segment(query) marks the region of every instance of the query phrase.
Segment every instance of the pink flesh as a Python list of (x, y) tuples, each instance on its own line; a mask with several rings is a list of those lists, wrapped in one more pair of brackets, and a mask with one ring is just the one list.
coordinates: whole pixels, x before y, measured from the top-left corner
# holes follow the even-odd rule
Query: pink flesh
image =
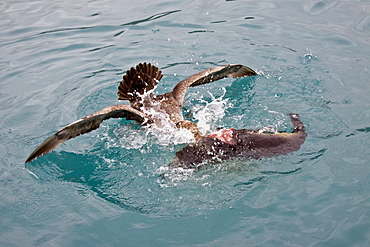
[(220, 140), (220, 141), (228, 143), (232, 145), (236, 144), (233, 141), (233, 128), (230, 129), (222, 129), (218, 131), (217, 132), (210, 135), (207, 137), (216, 138)]

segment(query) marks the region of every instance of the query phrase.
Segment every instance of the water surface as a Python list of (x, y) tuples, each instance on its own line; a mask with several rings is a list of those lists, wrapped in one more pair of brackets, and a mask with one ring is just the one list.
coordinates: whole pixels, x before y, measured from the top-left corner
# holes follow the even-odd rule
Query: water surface
[[(369, 140), (370, 118), (369, 82), (370, 6), (367, 1), (278, 1), (142, 1), (133, 3), (128, 1), (10, 1), (0, 4), (0, 115), (0, 158), (0, 183), (1, 187), (0, 242), (2, 246), (282, 246), (365, 246), (370, 242), (369, 191), (370, 185)], [(48, 155), (26, 165), (24, 161), (37, 146), (61, 127), (108, 105), (118, 103), (116, 92), (120, 81), (126, 70), (140, 62), (150, 62), (160, 68), (165, 76), (156, 89), (157, 94), (169, 91), (181, 80), (199, 71), (219, 65), (238, 63), (254, 68), (260, 74), (252, 78), (228, 79), (188, 90), (184, 107), (187, 118), (197, 122), (205, 133), (220, 127), (259, 129), (265, 127), (281, 131), (292, 131), (288, 112), (298, 113), (306, 125), (308, 136), (300, 151), (284, 156), (259, 160), (230, 160), (195, 173), (167, 168), (176, 152), (189, 141), (184, 133), (174, 132), (163, 134), (142, 128), (130, 121), (115, 119), (104, 122), (100, 129), (67, 142)]]

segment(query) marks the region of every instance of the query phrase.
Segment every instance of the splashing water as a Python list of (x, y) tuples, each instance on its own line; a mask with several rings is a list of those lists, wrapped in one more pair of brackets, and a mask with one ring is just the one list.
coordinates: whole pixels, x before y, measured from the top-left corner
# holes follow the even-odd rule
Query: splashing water
[[(143, 129), (138, 129), (140, 130), (135, 129), (130, 125), (123, 125), (113, 130), (113, 138), (112, 136), (108, 131), (102, 135), (104, 140), (106, 143), (106, 148), (117, 147), (128, 149), (139, 149), (145, 145), (148, 141), (143, 132)], [(109, 125), (104, 127), (109, 129)]]
[[(150, 176), (158, 177), (157, 183), (161, 188), (176, 187), (181, 183), (195, 179), (203, 180), (207, 177), (194, 177), (194, 169), (186, 169), (169, 167), (168, 164), (172, 160), (173, 152), (179, 148), (178, 144), (188, 144), (196, 141), (194, 136), (189, 130), (177, 127), (167, 114), (159, 109), (159, 104), (158, 102), (141, 109), (145, 114), (153, 116), (155, 123), (138, 128), (138, 125), (132, 122), (126, 122), (117, 128), (116, 126), (112, 127), (104, 124), (102, 132), (104, 133), (99, 135), (104, 139), (106, 149), (113, 148), (111, 149), (119, 148), (135, 150), (144, 153), (148, 157), (153, 155), (153, 163), (150, 167), (157, 167), (152, 171)], [(202, 135), (206, 135), (214, 131), (219, 123), (225, 115), (225, 110), (232, 106), (225, 97), (226, 89), (223, 88), (222, 93), (216, 96), (209, 92), (210, 98), (207, 99), (203, 98), (199, 99), (198, 103), (190, 108), (193, 113), (193, 119), (197, 124)], [(144, 93), (141, 99), (143, 104), (146, 100), (151, 100), (153, 89)], [(126, 162), (123, 154), (123, 160), (117, 160), (113, 162), (114, 164)], [(159, 153), (165, 158), (160, 159)]]
[(222, 98), (226, 95), (226, 90), (227, 89), (223, 88), (223, 94), (219, 97), (215, 97), (212, 93), (208, 92), (212, 99), (211, 102), (208, 102), (202, 99), (201, 98), (201, 103), (205, 103), (205, 106), (199, 104), (193, 107), (192, 111), (194, 112), (193, 117), (197, 120), (197, 124), (200, 132), (203, 135), (205, 135), (213, 131), (214, 131), (216, 123), (225, 116), (225, 110), (233, 105), (227, 101), (229, 100)]
[[(211, 101), (209, 102), (203, 99), (200, 99), (200, 103), (191, 108), (193, 115), (194, 120), (196, 121), (201, 135), (206, 135), (215, 130), (217, 122), (222, 119), (225, 115), (225, 111), (228, 107), (232, 107), (232, 104), (227, 102), (227, 99), (222, 99), (225, 95), (226, 91), (223, 87), (223, 93), (220, 97), (215, 97), (212, 93), (208, 92), (211, 97)], [(158, 168), (154, 173), (161, 176), (157, 181), (161, 187), (176, 187), (179, 182), (184, 182), (195, 178), (193, 177), (195, 169), (172, 168), (166, 165)], [(192, 138), (191, 141), (195, 141), (193, 135), (188, 131), (184, 129), (169, 129), (166, 131), (171, 131), (172, 138), (169, 140), (171, 144), (190, 143), (186, 141), (186, 135), (190, 134)], [(180, 139), (186, 142), (179, 142)], [(163, 137), (159, 140), (163, 141)], [(197, 179), (205, 179), (205, 177)], [(182, 132), (186, 131), (187, 133)]]
[(194, 179), (193, 176), (195, 169), (172, 168), (171, 168), (167, 166), (160, 166), (155, 172), (155, 174), (159, 175), (159, 179), (158, 177), (157, 182), (159, 186), (164, 188), (177, 186), (179, 182), (184, 182), (189, 180), (190, 179)]
[(183, 128), (177, 128), (175, 123), (171, 120), (169, 115), (159, 108), (160, 104), (159, 102), (153, 102), (152, 98), (153, 96), (153, 92), (156, 88), (155, 86), (153, 89), (148, 91), (143, 94), (141, 100), (143, 104), (146, 100), (147, 101), (151, 102), (150, 107), (143, 107), (141, 110), (146, 114), (151, 116), (155, 119), (156, 123), (142, 128), (145, 132), (147, 137), (155, 137), (150, 139), (156, 144), (167, 146), (188, 143), (195, 141), (194, 135), (188, 130)]
[(149, 144), (150, 146), (154, 145), (169, 146), (194, 142), (195, 140), (194, 135), (188, 130), (184, 128), (180, 128), (176, 127), (175, 123), (170, 119), (169, 115), (159, 108), (160, 103), (152, 100), (154, 89), (145, 91), (141, 98), (140, 103), (144, 105), (144, 102), (150, 102), (150, 107), (142, 107), (141, 111), (147, 115), (152, 116), (155, 120), (155, 124), (144, 125), (139, 129), (134, 128), (132, 124), (126, 124), (113, 130), (113, 133), (109, 133), (109, 126), (103, 126), (101, 127), (108, 129), (103, 131), (102, 137), (107, 142), (106, 146), (107, 148), (114, 147), (119, 147), (127, 149), (141, 149), (145, 145)]

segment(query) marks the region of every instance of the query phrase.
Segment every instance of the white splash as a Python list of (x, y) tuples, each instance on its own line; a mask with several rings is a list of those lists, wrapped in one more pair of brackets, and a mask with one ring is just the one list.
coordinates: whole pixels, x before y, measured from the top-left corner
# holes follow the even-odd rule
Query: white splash
[[(114, 136), (113, 138), (107, 131), (103, 131), (107, 134), (102, 134), (103, 138), (107, 141), (106, 146), (107, 148), (114, 147), (119, 147), (127, 149), (140, 149), (145, 145), (150, 143), (150, 145), (155, 144), (165, 146), (171, 146), (186, 143), (190, 143), (195, 141), (194, 135), (189, 130), (182, 128), (178, 128), (166, 113), (160, 110), (160, 103), (152, 100), (154, 89), (145, 92), (141, 97), (141, 103), (145, 106), (144, 102), (151, 102), (150, 107), (144, 107), (140, 110), (147, 115), (150, 115), (156, 121), (155, 124), (144, 125), (139, 129), (133, 128), (133, 125), (123, 125), (120, 127), (113, 130)], [(109, 130), (109, 126), (103, 126), (106, 128)]]
[[(140, 149), (147, 145), (157, 145), (174, 147), (174, 145), (191, 143), (195, 141), (194, 135), (187, 129), (177, 127), (167, 114), (159, 109), (159, 101), (158, 106), (154, 104), (149, 107), (145, 107), (141, 109), (145, 114), (153, 116), (153, 119), (156, 119), (156, 123), (141, 127), (140, 129), (135, 128), (132, 124), (125, 124), (119, 127), (114, 127), (114, 130), (109, 131), (109, 125), (102, 125), (103, 128), (107, 128), (99, 136), (106, 141), (106, 148), (119, 147), (127, 149)], [(194, 117), (197, 121), (197, 124), (202, 135), (209, 133), (214, 130), (217, 122), (225, 116), (225, 110), (232, 105), (224, 98), (226, 91), (224, 88), (223, 93), (220, 97), (215, 97), (209, 92), (208, 92), (212, 99), (208, 102), (202, 99), (201, 104), (199, 104), (193, 107)], [(144, 92), (141, 98), (143, 102), (149, 100), (153, 103), (151, 99), (154, 89)]]
[(24, 168), (27, 172), (37, 179), (39, 179), (39, 177), (34, 173), (28, 169), (26, 168)]
[(157, 169), (155, 173), (158, 175), (162, 175), (158, 179), (157, 181), (160, 187), (165, 187), (163, 188), (170, 187), (175, 187), (177, 186), (179, 182), (183, 182), (193, 178), (194, 170), (194, 169), (173, 168), (171, 168), (167, 166), (161, 166), (161, 167)]
[(217, 98), (208, 92), (213, 101), (209, 102), (202, 100), (200, 101), (206, 104), (203, 106), (199, 106), (201, 105), (194, 106), (192, 110), (194, 113), (193, 115), (196, 120), (198, 120), (197, 124), (200, 132), (203, 136), (214, 130), (216, 124), (218, 120), (222, 119), (225, 115), (225, 110), (230, 107), (232, 107), (232, 103), (228, 103), (228, 100), (223, 98), (225, 95), (227, 89), (223, 88), (223, 95)]
[(141, 127), (146, 133), (146, 137), (156, 137), (150, 139), (156, 144), (168, 146), (168, 145), (188, 143), (195, 141), (194, 135), (188, 130), (183, 128), (178, 128), (174, 122), (170, 119), (169, 115), (161, 110), (159, 106), (161, 104), (158, 102), (156, 103), (151, 100), (153, 90), (143, 93), (142, 100), (143, 102), (148, 100), (152, 102), (152, 104), (149, 108), (143, 107), (141, 110), (147, 115), (151, 116), (155, 119), (156, 123), (146, 127)]

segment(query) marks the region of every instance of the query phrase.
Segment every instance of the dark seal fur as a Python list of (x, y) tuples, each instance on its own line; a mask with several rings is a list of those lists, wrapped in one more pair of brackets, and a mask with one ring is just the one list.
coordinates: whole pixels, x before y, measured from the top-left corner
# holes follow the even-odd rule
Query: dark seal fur
[(206, 136), (201, 138), (195, 143), (189, 145), (177, 152), (175, 160), (170, 166), (177, 167), (199, 169), (205, 164), (207, 164), (238, 157), (254, 159), (258, 159), (264, 157), (270, 157), (287, 154), (299, 150), (301, 146), (304, 142), (307, 135), (303, 123), (299, 120), (299, 116), (296, 114), (290, 114), (290, 116), (294, 129), (292, 133), (287, 133), (283, 132), (274, 134), (266, 133), (260, 133), (260, 131), (256, 131), (245, 129), (236, 130), (238, 129), (219, 130), (220, 132), (225, 131), (230, 135), (227, 139), (223, 138), (219, 138), (212, 136)]

